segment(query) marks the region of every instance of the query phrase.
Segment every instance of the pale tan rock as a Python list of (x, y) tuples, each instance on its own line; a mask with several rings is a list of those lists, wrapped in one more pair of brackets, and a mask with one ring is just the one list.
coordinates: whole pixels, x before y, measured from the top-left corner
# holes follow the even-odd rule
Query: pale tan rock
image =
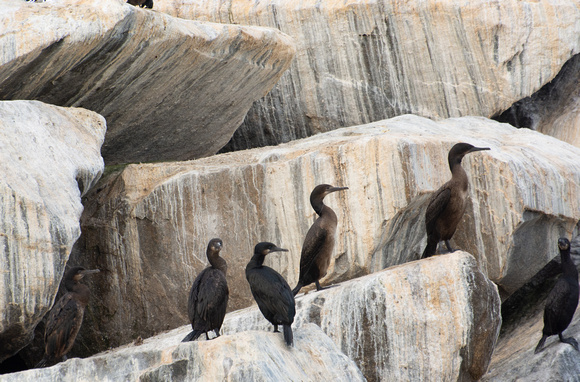
[(61, 108), (34, 101), (0, 101), (0, 246), (3, 254), (0, 258), (0, 321), (0, 362), (17, 352), (30, 341), (34, 328), (51, 307), (59, 286), (71, 248), (80, 234), (79, 220), (83, 209), (81, 198), (101, 176), (104, 166), (100, 153), (106, 127), (104, 118), (87, 110), (76, 108)]
[(453, 0), (404, 1), (396, 0), (363, 1), (213, 0), (167, 0), (156, 5), (157, 10), (190, 19), (275, 27), (294, 38), (298, 53), (290, 69), (267, 96), (254, 105), (229, 147), (237, 149), (284, 142), (340, 127), (356, 125), (408, 113), (434, 118), (443, 118), (475, 115), (490, 117), (507, 109), (516, 101), (531, 95), (556, 76), (563, 64), (580, 51), (580, 8), (575, 0), (551, 2), (530, 0), (483, 1)]
[(278, 334), (259, 331), (249, 331), (221, 337), (210, 341), (180, 342), (184, 335), (183, 328), (146, 340), (139, 346), (130, 345), (85, 359), (72, 359), (49, 368), (31, 370), (14, 374), (0, 375), (0, 382), (24, 381), (96, 381), (197, 381), (201, 382), (228, 381), (365, 381), (364, 377), (354, 362), (344, 355), (326, 334), (317, 325), (309, 324), (295, 330), (295, 339), (301, 343), (290, 349), (283, 342)]
[(131, 165), (100, 183), (89, 197), (82, 220), (83, 235), (79, 243), (79, 253), (88, 254), (96, 266), (108, 269), (98, 279), (101, 296), (94, 303), (95, 314), (79, 334), (102, 350), (187, 323), (187, 294), (194, 278), (207, 264), (205, 253), (208, 240), (219, 236), (224, 242), (223, 257), (227, 260), (231, 310), (247, 306), (253, 301), (243, 272), (257, 242), (268, 241), (289, 249), (288, 253), (273, 254), (265, 262), (280, 272), (292, 287), (297, 283), (302, 242), (315, 217), (308, 197), (315, 185), (323, 183), (349, 187), (348, 191), (328, 196), (325, 201), (338, 215), (337, 242), (328, 274), (321, 282), (325, 286), (419, 258), (425, 244), (424, 210), (430, 194), (450, 177), (447, 159), (448, 148), (460, 141), (492, 148), (488, 151), (468, 155), (463, 162), (471, 184), (466, 214), (451, 243), (474, 254), (483, 273), (499, 285), (503, 297), (513, 293), (552, 258), (557, 238), (572, 230), (580, 217), (580, 149), (533, 131), (521, 130), (483, 118), (467, 117), (436, 122), (415, 116), (403, 116), (367, 125), (341, 129), (288, 144), (221, 155), (188, 162)]
[(132, 162), (191, 159), (215, 154), (230, 138), (243, 119), (254, 100), (264, 96), (288, 67), (296, 51), (290, 37), (270, 28), (236, 26), (178, 19), (159, 12), (134, 7), (120, 0), (52, 0), (45, 3), (30, 3), (20, 0), (6, 0), (0, 11), (0, 99), (36, 99), (63, 106), (83, 107), (98, 112), (108, 120), (108, 130), (102, 152), (107, 164)]

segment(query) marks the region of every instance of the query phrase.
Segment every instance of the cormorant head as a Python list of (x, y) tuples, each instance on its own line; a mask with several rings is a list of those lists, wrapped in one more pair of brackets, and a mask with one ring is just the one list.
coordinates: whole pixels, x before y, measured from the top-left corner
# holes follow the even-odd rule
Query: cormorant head
[(563, 237), (558, 239), (558, 247), (560, 251), (565, 251), (570, 249), (570, 243), (568, 239)]
[(323, 184), (316, 186), (311, 193), (310, 198), (311, 204), (315, 204), (323, 199), (327, 195), (333, 192), (344, 190), (348, 189), (348, 187), (336, 187), (326, 184)]
[(90, 270), (86, 270), (83, 266), (75, 266), (68, 270), (65, 274), (64, 278), (66, 290), (71, 290), (74, 284), (76, 284), (86, 275), (100, 272), (99, 269)]
[(255, 254), (261, 255), (265, 256), (272, 252), (288, 252), (288, 250), (286, 249), (280, 248), (275, 245), (275, 244), (268, 242), (261, 242), (256, 245), (254, 251)]
[(472, 152), (486, 150), (490, 150), (490, 147), (476, 147), (470, 144), (466, 143), (456, 143), (450, 150), (448, 156), (448, 161), (451, 170), (454, 164), (461, 163), (463, 157), (467, 154)]
[(218, 252), (222, 249), (223, 245), (223, 244), (222, 240), (218, 238), (215, 238), (210, 240), (207, 250), (209, 251)]

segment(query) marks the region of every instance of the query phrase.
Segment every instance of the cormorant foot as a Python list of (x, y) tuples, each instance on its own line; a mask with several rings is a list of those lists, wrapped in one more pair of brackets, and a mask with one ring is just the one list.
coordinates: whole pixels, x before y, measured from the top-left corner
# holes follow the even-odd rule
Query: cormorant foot
[(318, 281), (315, 282), (316, 286), (318, 292), (319, 291), (327, 289), (341, 285), (339, 284), (330, 285), (328, 286), (322, 287)]
[(456, 252), (454, 251), (456, 250), (452, 248), (450, 244), (449, 240), (445, 240), (445, 244), (449, 252), (450, 253)]
[(573, 337), (565, 338), (560, 334), (559, 333), (560, 340), (561, 342), (566, 343), (570, 345), (575, 349), (578, 351), (580, 351), (578, 343)]

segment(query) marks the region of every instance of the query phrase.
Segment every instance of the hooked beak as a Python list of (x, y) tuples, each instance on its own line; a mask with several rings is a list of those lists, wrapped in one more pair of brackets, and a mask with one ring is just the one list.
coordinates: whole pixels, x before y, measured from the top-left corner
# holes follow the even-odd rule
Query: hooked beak
[(330, 193), (343, 190), (347, 190), (349, 188), (347, 187), (332, 187), (328, 189), (328, 193)]
[(98, 269), (95, 269), (91, 270), (84, 270), (80, 272), (78, 272), (84, 276), (90, 274), (98, 273), (101, 271)]
[(488, 147), (475, 147), (471, 148), (468, 152), (468, 153), (477, 151), (490, 150), (490, 148)]
[(278, 247), (273, 247), (275, 248), (270, 249), (270, 253), (273, 252), (288, 252), (288, 249), (286, 249)]

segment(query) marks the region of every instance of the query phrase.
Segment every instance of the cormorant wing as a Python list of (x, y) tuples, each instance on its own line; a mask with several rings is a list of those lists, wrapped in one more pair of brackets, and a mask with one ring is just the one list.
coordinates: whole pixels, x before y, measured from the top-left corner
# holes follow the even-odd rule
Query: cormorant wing
[(450, 200), (451, 196), (451, 192), (450, 188), (445, 185), (437, 191), (431, 199), (428, 205), (426, 212), (425, 218), (427, 235), (432, 234), (435, 230), (437, 218), (441, 215), (447, 206)]
[(197, 317), (200, 317), (207, 322), (216, 320), (213, 316), (218, 312), (222, 312), (225, 313), (229, 296), (229, 291), (226, 279), (223, 273), (219, 270), (211, 268), (204, 273), (203, 280), (198, 287), (196, 313), (197, 311)]
[(578, 287), (574, 288), (575, 279), (569, 281), (562, 277), (557, 282), (548, 296), (545, 307), (544, 316), (545, 323), (549, 323), (551, 329), (552, 329), (556, 332), (563, 331), (569, 324), (574, 314), (578, 304)]
[(48, 355), (62, 355), (69, 344), (69, 340), (75, 340), (70, 336), (75, 336), (82, 322), (83, 314), (83, 310), (75, 299), (72, 293), (66, 293), (54, 306), (50, 313), (48, 321), (46, 325), (44, 340)]
[(262, 312), (268, 311), (274, 319), (283, 323), (292, 323), (295, 313), (295, 308), (294, 297), (288, 284), (284, 278), (278, 273), (269, 267), (263, 266), (260, 271), (249, 272), (248, 276), (248, 280), (251, 286), (252, 293)]
[(326, 230), (320, 227), (317, 220), (308, 231), (302, 247), (300, 265), (300, 277), (308, 274), (312, 266), (315, 265), (316, 260), (325, 243), (328, 234)]

